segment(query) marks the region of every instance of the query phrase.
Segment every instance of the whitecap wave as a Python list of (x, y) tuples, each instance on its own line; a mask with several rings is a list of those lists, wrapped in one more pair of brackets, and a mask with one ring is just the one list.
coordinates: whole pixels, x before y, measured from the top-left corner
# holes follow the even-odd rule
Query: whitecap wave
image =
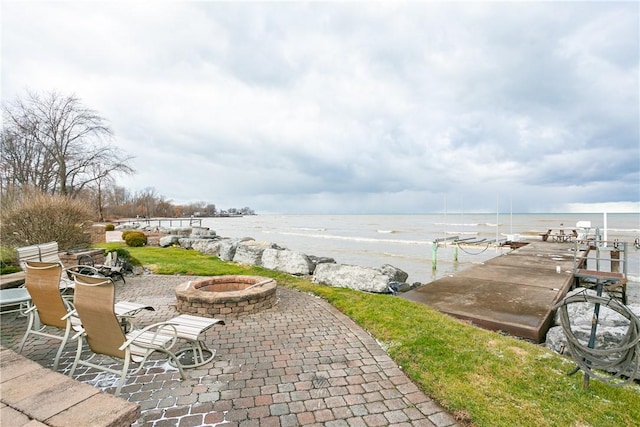
[(446, 226), (465, 227), (476, 227), (480, 225), (479, 223), (434, 223), (435, 225), (442, 226)]
[(311, 234), (282, 231), (262, 231), (266, 234), (276, 234), (292, 236), (301, 236), (309, 238), (328, 239), (348, 241), (359, 242), (384, 243), (411, 244), (409, 245), (431, 245), (433, 241), (415, 240), (393, 239), (386, 239), (363, 237), (345, 236), (326, 234)]
[(479, 233), (480, 232), (468, 231), (445, 231), (445, 234), (458, 235), (478, 235)]
[(297, 230), (306, 231), (320, 231), (320, 232), (328, 230), (325, 228), (320, 228), (302, 227), (296, 227), (293, 229)]

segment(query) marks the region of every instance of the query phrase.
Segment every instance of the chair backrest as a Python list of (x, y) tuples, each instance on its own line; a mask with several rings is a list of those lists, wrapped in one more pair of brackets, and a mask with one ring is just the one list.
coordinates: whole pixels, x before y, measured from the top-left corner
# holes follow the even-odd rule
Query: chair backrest
[(74, 303), (76, 310), (86, 334), (86, 340), (92, 352), (117, 357), (122, 359), (126, 357), (125, 351), (118, 349), (127, 340), (115, 313), (114, 307), (115, 303), (115, 285), (109, 278), (89, 276), (75, 273), (75, 282)]
[(49, 262), (25, 261), (25, 285), (32, 299), (33, 304), (36, 306), (41, 323), (45, 325), (58, 327), (64, 329), (66, 326), (66, 321), (61, 318), (68, 313), (67, 307), (64, 302), (60, 293), (59, 285), (61, 276), (62, 268), (60, 264), (55, 262)]
[(46, 262), (61, 262), (59, 255), (58, 242), (48, 242), (50, 243), (39, 244), (41, 261)]
[(58, 243), (54, 241), (46, 243), (22, 247), (16, 249), (18, 255), (18, 259), (21, 264), (27, 261), (49, 262), (51, 263), (56, 262), (62, 264), (58, 254)]

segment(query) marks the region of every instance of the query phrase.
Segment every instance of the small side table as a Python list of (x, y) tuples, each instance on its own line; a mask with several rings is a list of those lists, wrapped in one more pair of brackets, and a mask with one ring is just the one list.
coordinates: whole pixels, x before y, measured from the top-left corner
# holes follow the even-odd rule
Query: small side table
[(14, 312), (19, 312), (24, 314), (25, 310), (29, 307), (31, 301), (31, 297), (26, 288), (13, 288), (9, 289), (4, 289), (0, 290), (0, 309), (5, 307), (18, 306), (20, 307), (14, 309), (1, 311), (2, 314)]

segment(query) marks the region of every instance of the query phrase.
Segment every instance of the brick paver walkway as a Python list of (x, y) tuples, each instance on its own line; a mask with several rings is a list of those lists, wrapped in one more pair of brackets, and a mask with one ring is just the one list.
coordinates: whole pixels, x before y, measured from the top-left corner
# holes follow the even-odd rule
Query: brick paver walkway
[[(135, 426), (384, 426), (456, 426), (454, 418), (417, 388), (369, 334), (322, 299), (290, 289), (278, 288), (278, 304), (260, 313), (238, 318), (227, 318), (225, 326), (216, 326), (206, 332), (206, 342), (218, 351), (214, 362), (199, 368), (187, 370), (188, 379), (180, 380), (179, 374), (160, 357), (154, 358), (139, 374), (128, 377), (120, 396), (141, 405), (142, 415)], [(150, 304), (157, 308), (155, 312), (146, 312), (138, 317), (137, 323), (142, 326), (176, 316), (174, 288), (188, 277), (145, 275), (127, 279), (127, 285), (117, 284), (118, 299)], [(2, 315), (2, 346), (16, 349), (26, 325), (26, 318)], [(42, 339), (31, 339), (22, 354), (47, 367), (51, 366), (56, 346)], [(73, 377), (113, 393), (115, 377), (79, 368)], [(59, 371), (68, 373), (73, 358), (75, 344), (69, 344), (61, 360)]]

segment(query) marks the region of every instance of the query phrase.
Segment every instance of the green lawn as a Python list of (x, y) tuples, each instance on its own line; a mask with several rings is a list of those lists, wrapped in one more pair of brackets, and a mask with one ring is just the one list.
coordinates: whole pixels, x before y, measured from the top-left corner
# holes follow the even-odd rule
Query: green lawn
[(612, 387), (592, 380), (588, 389), (584, 390), (582, 372), (572, 376), (565, 375), (574, 367), (573, 362), (540, 346), (477, 328), (444, 315), (423, 305), (388, 295), (379, 295), (313, 284), (307, 280), (260, 268), (221, 262), (218, 258), (178, 248), (126, 248), (141, 264), (159, 274), (184, 274), (203, 275), (248, 274), (275, 278), (280, 285), (315, 294), (325, 299), (367, 330), (385, 346), (391, 356), (413, 381), (435, 400), (453, 413), (465, 424), (483, 426), (640, 426), (640, 387), (636, 384), (621, 387)]

